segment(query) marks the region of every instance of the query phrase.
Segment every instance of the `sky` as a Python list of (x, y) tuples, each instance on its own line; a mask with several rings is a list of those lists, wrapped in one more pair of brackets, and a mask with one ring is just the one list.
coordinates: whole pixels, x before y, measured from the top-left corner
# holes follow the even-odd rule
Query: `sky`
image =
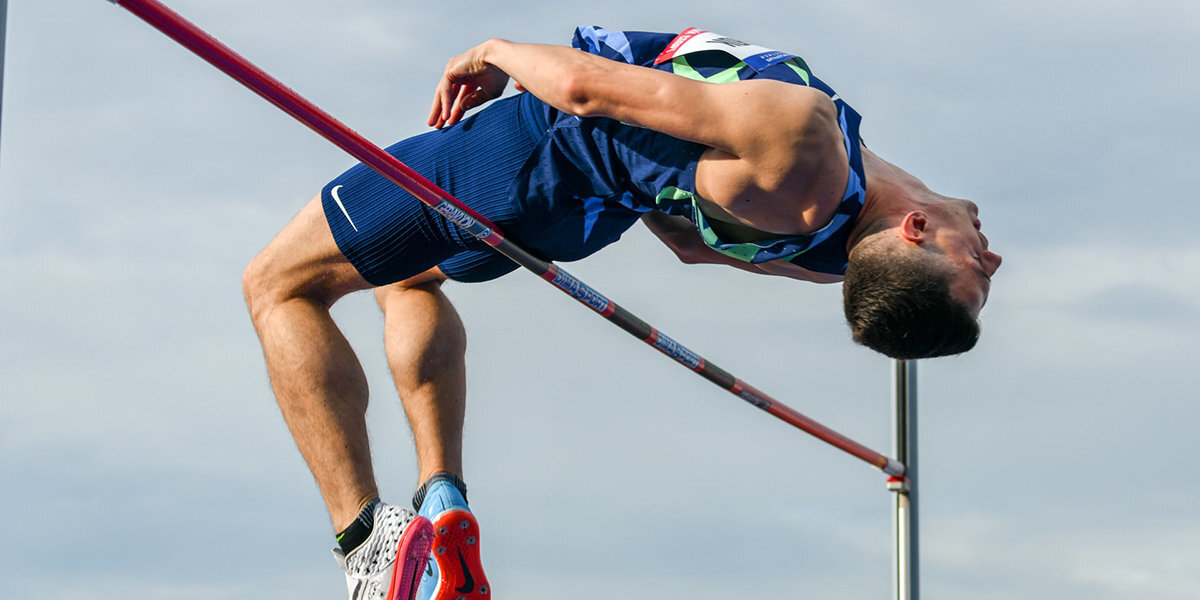
[[(937, 192), (976, 200), (991, 247), (1005, 257), (983, 316), (984, 336), (974, 352), (919, 363), (921, 588), (925, 598), (1188, 599), (1200, 598), (1200, 484), (1193, 474), (1200, 417), (1194, 357), (1200, 353), (1200, 241), (1194, 233), (1200, 133), (1200, 6), (1190, 0), (1015, 0), (998, 4), (931, 1), (600, 3), (581, 9), (532, 0), (425, 4), (376, 0), (169, 0), (171, 6), (381, 146), (421, 131), (437, 77), (448, 58), (490, 37), (566, 45), (576, 25), (674, 32), (693, 25), (800, 55), (864, 116), (863, 135), (875, 152), (915, 174)], [(125, 599), (338, 598), (345, 593), (323, 504), (274, 404), (240, 290), (241, 270), (303, 204), (353, 160), (120, 8), (100, 0), (9, 0), (0, 139), (0, 509), (0, 598)], [(891, 595), (891, 500), (881, 473), (758, 411), (634, 340), (525, 272), (487, 284), (446, 286), (470, 332), (466, 472), (490, 581), (499, 598), (552, 599), (781, 597), (875, 599)], [(840, 290), (709, 266), (684, 266), (641, 228), (568, 270), (671, 336), (775, 398), (880, 451), (889, 450), (890, 362), (852, 343), (840, 312)], [(357, 294), (333, 309), (371, 380), (370, 430), (383, 499), (404, 505), (417, 483), (411, 439), (387, 371), (380, 314), (369, 294)]]

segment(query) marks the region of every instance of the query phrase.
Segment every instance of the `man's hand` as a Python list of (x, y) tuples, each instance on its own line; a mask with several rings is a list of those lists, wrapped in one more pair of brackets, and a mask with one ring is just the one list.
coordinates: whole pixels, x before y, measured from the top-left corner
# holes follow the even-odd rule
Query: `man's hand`
[(492, 45), (490, 41), (485, 42), (450, 60), (441, 79), (438, 84), (428, 121), (429, 125), (439, 129), (457, 123), (466, 112), (500, 96), (509, 82), (509, 75), (487, 61), (488, 48)]

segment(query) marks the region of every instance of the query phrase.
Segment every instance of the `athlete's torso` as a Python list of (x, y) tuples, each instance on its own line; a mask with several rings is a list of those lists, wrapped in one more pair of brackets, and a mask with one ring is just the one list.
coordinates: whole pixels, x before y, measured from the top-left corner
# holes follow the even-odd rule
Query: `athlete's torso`
[(578, 210), (580, 205), (600, 219), (604, 208), (616, 205), (638, 212), (658, 210), (691, 218), (708, 247), (738, 259), (756, 263), (781, 259), (812, 271), (839, 275), (845, 271), (848, 235), (865, 197), (858, 133), (859, 115), (810, 72), (802, 59), (696, 30), (675, 34), (610, 31), (594, 27), (578, 28), (573, 44), (576, 48), (618, 61), (659, 69), (695, 79), (718, 83), (765, 77), (821, 90), (835, 102), (849, 162), (849, 181), (831, 222), (813, 233), (775, 238), (749, 243), (730, 243), (722, 240), (698, 206), (696, 171), (705, 146), (605, 118), (578, 118), (542, 104), (540, 108), (548, 133), (512, 190), (526, 215), (543, 215), (547, 220), (563, 209)]

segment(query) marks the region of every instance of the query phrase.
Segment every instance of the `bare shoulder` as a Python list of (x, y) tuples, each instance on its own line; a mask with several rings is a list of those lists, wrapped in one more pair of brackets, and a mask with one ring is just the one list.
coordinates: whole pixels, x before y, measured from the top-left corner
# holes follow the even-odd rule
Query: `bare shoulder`
[(728, 135), (735, 142), (734, 147), (721, 148), (741, 157), (763, 149), (765, 144), (778, 144), (786, 140), (793, 140), (811, 133), (811, 129), (837, 123), (836, 108), (828, 96), (814, 88), (766, 79), (753, 79), (709, 86), (705, 90), (714, 97), (707, 104), (719, 106), (710, 117), (718, 119), (713, 125), (729, 127)]
[(727, 85), (732, 88), (724, 99), (733, 106), (725, 116), (735, 115), (736, 123), (726, 123), (730, 148), (713, 148), (705, 153), (697, 170), (697, 190), (713, 213), (710, 217), (769, 233), (784, 234), (810, 233), (825, 225), (835, 212), (848, 178), (849, 167), (835, 104), (820, 90), (775, 81), (751, 80)]

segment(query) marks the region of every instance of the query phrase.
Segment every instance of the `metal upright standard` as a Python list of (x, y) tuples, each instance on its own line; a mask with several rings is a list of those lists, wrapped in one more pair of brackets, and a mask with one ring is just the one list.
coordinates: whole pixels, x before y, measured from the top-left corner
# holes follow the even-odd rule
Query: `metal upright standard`
[(893, 457), (906, 466), (905, 476), (888, 478), (888, 486), (895, 494), (893, 520), (895, 537), (894, 600), (919, 600), (918, 478), (917, 459), (917, 366), (915, 361), (895, 360), (893, 364)]
[(0, 123), (2, 123), (3, 109), (3, 90), (6, 37), (7, 5), (7, 0), (0, 0)]

